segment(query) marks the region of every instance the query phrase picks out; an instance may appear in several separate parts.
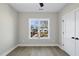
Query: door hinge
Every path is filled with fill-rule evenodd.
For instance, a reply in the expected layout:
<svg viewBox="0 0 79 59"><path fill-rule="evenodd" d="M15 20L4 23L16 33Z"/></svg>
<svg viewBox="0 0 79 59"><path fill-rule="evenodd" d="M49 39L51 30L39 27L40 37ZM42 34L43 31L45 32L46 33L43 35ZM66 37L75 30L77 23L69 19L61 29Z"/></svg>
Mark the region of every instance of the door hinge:
<svg viewBox="0 0 79 59"><path fill-rule="evenodd" d="M64 20L61 21L64 22Z"/></svg>
<svg viewBox="0 0 79 59"><path fill-rule="evenodd" d="M64 32L63 33L64 35Z"/></svg>
<svg viewBox="0 0 79 59"><path fill-rule="evenodd" d="M64 47L64 44L63 45Z"/></svg>

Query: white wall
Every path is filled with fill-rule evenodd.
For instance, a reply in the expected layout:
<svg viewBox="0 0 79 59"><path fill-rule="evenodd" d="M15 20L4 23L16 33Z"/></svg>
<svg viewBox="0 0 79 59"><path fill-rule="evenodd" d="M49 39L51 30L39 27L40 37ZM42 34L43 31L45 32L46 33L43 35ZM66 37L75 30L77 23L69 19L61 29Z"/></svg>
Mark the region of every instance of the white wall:
<svg viewBox="0 0 79 59"><path fill-rule="evenodd" d="M62 16L66 15L65 14L70 12L74 10L79 8L79 3L69 3L71 4L67 4L59 13L59 44L62 48L62 40L63 42L62 37L62 24L63 26L62 21Z"/></svg>
<svg viewBox="0 0 79 59"><path fill-rule="evenodd" d="M21 44L30 45L28 44L33 45L51 45L59 43L58 42L58 32L59 34L58 29L58 17L57 13L33 13L29 12L31 13L20 13L19 16L19 35L20 33L19 37L20 41L18 42ZM28 28L29 24L28 22L29 18L50 18L50 39L44 39L38 40L40 39L35 39L33 40L29 39L29 26Z"/></svg>
<svg viewBox="0 0 79 59"><path fill-rule="evenodd" d="M18 40L17 35L17 29L16 31L17 27L17 23L18 19L17 16L18 18L16 11L15 11L6 4L0 4L0 55L1 55L7 52L9 49L14 47L17 43L17 38Z"/></svg>
<svg viewBox="0 0 79 59"><path fill-rule="evenodd" d="M79 8L79 3L67 3L67 4L62 10L61 8L60 15L62 16L71 11L75 9Z"/></svg>

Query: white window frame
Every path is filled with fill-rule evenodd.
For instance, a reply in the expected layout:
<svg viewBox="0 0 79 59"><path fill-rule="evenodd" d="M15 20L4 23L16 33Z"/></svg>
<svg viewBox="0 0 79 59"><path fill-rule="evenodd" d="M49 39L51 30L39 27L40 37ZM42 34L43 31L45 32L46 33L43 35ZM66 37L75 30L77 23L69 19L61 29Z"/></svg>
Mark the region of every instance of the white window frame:
<svg viewBox="0 0 79 59"><path fill-rule="evenodd" d="M30 18L29 21L29 39L50 39L50 19L48 18ZM35 38L30 36L32 35L30 34L31 30L31 20L33 20L44 21L44 20L48 21L48 37L40 37L40 36ZM40 28L40 27L39 26L39 28ZM39 33L40 35L40 32Z"/></svg>

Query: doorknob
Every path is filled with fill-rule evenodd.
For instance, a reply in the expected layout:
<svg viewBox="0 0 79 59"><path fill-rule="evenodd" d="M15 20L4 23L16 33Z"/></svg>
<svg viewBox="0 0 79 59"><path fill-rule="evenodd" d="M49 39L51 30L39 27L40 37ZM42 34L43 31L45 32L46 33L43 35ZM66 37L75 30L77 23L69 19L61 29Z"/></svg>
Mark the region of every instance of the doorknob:
<svg viewBox="0 0 79 59"><path fill-rule="evenodd" d="M74 38L77 40L79 40L79 38Z"/></svg>
<svg viewBox="0 0 79 59"><path fill-rule="evenodd" d="M72 37L72 39L75 39L75 37Z"/></svg>

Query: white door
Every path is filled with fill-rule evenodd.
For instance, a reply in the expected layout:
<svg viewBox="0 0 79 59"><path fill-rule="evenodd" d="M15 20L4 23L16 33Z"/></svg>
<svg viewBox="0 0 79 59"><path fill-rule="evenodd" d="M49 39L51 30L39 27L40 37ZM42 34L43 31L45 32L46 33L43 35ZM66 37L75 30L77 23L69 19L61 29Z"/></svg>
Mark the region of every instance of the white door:
<svg viewBox="0 0 79 59"><path fill-rule="evenodd" d="M64 50L70 55L75 55L75 38L74 40L75 34L75 16L74 12L69 12L71 13L66 14L63 19L64 21Z"/></svg>
<svg viewBox="0 0 79 59"><path fill-rule="evenodd" d="M77 11L76 12L76 55L79 56L79 10Z"/></svg>

